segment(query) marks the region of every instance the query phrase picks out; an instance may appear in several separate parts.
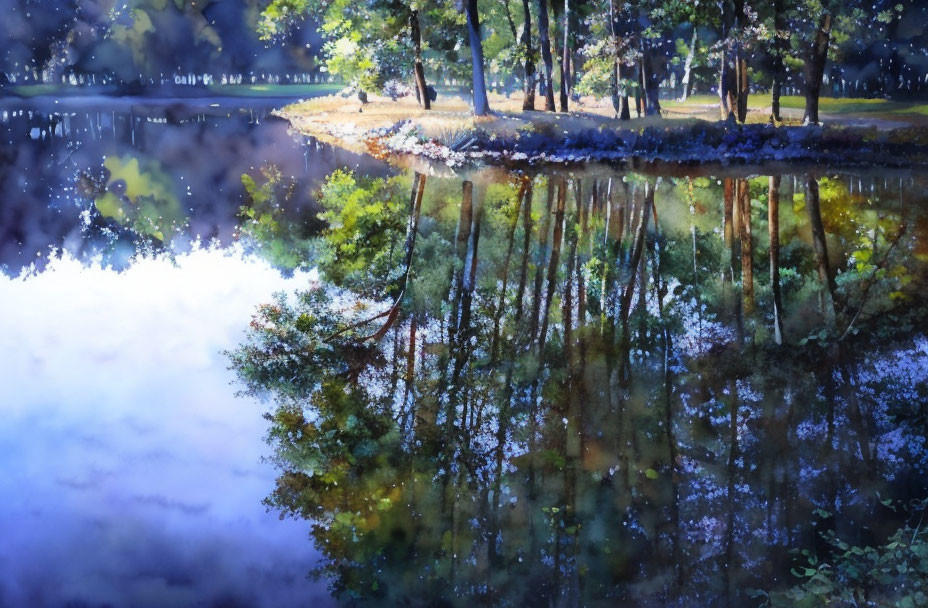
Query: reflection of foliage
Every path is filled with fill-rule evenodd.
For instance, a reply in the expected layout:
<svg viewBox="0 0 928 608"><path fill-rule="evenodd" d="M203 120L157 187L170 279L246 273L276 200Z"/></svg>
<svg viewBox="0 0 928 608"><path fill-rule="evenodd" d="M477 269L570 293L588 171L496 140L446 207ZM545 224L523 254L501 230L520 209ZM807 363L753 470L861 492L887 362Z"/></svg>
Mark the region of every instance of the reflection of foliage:
<svg viewBox="0 0 928 608"><path fill-rule="evenodd" d="M362 285L370 285L373 278L373 293L380 291L396 278L398 263L402 255L402 238L405 228L408 199L408 179L401 177L386 180L359 178L348 172L336 171L328 177L320 192L320 203L325 211L320 217L330 225L323 236L327 249L319 264L330 280L339 285L352 286L357 289Z"/></svg>
<svg viewBox="0 0 928 608"><path fill-rule="evenodd" d="M110 156L104 162L107 177L101 189L94 193L94 204L103 217L112 219L124 226L129 226L138 234L152 237L166 243L185 225L186 217L174 190L174 184L171 178L156 161L141 160L131 156Z"/></svg>
<svg viewBox="0 0 928 608"><path fill-rule="evenodd" d="M242 221L241 230L242 235L249 237L260 246L264 255L274 264L285 269L292 270L307 262L310 244L304 234L305 227L299 223L287 220L284 215L286 206L291 200L297 182L291 178L285 178L280 170L275 166L263 166L257 179L247 174L242 175L242 183L246 192L246 200L239 212L239 217Z"/></svg>
<svg viewBox="0 0 928 608"><path fill-rule="evenodd" d="M871 286L869 269L852 276L864 234L888 269L905 262L917 243L904 237L890 250L903 216L833 199L841 191L824 182L822 213L830 259L819 261L807 229L812 219L806 205L781 206L778 223L785 344L775 345L767 328L772 314L767 179L737 180L753 225L753 238L722 235L724 196L735 180L661 180L629 174L613 180L516 177L496 184L430 179L419 217L410 201L408 176L373 181L338 171L327 180L320 196L329 227L320 237L322 287L259 308L246 343L231 354L233 367L251 391L273 396L270 438L281 473L268 505L311 521L315 541L325 558L319 572L345 602L378 605L445 605L632 604L665 605L685 596L695 605L742 599L739 590L765 562L776 576L789 574L789 550L804 543L817 510L830 509L843 521L870 516L875 502L869 492L889 489L888 479L918 478L924 428L914 405L926 382L922 363L903 376L892 356L928 361L924 354L884 354L876 346L886 338L897 338L901 311L915 321L926 314L886 290L903 286L909 296L924 282L924 266L913 265L906 287L890 275ZM745 313L742 255L754 268L756 310ZM839 274L833 311L824 311L822 265ZM371 329L373 307L398 311L381 333ZM420 234L406 261L403 235L414 218ZM865 336L839 337L857 311ZM867 478L838 490L832 482L864 469ZM821 560L844 550L835 544Z"/></svg>
<svg viewBox="0 0 928 608"><path fill-rule="evenodd" d="M903 507L909 514L914 527L909 522L890 536L884 544L875 547L852 545L843 541L831 529L821 535L833 552L833 557L828 560L820 559L805 549L801 552L808 564L792 570L793 575L804 581L787 591L770 594L767 605L773 607L796 607L801 608L823 606L849 607L854 606L894 606L898 608L912 608L928 606L928 534L923 519L927 501L913 501ZM896 511L890 500L885 500L884 505ZM832 514L823 511L819 514L827 518Z"/></svg>

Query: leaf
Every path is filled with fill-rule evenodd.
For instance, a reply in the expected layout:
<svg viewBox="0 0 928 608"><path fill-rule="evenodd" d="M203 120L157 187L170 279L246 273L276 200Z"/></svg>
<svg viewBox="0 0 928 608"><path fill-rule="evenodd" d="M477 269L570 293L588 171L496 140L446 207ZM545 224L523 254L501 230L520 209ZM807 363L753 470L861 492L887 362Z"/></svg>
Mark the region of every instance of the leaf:
<svg viewBox="0 0 928 608"><path fill-rule="evenodd" d="M659 475L657 471L651 468L648 468L645 472L645 476L649 479L655 480L658 479Z"/></svg>

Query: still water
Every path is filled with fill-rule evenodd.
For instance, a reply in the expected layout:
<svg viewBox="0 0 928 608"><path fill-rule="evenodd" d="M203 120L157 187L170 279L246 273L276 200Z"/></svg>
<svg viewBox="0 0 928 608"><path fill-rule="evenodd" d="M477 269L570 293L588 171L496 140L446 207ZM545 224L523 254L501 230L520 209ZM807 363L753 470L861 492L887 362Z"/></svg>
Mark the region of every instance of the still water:
<svg viewBox="0 0 928 608"><path fill-rule="evenodd" d="M356 605L731 606L786 605L859 584L839 556L880 551L899 530L916 557L922 549L928 427L928 346L924 292L928 266L928 183L920 172L858 172L812 169L623 172L597 167L539 174L408 172L297 140L262 112L217 109L93 109L48 127L48 115L17 115L4 124L0 228L4 276L0 281L3 490L0 559L0 605ZM917 591L916 559L867 587L868 601L889 605Z"/></svg>

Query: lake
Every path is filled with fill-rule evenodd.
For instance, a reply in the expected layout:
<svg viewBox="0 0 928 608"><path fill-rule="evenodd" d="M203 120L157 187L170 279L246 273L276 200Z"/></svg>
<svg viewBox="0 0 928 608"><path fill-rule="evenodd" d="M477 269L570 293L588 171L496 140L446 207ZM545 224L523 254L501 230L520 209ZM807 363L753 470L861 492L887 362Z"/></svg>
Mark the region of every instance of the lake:
<svg viewBox="0 0 928 608"><path fill-rule="evenodd" d="M800 600L823 562L849 579L846 560L880 551L899 530L916 555L928 487L928 344L924 292L928 278L928 181L920 170L858 171L816 167L644 167L634 173L600 166L556 170L453 172L435 167L406 170L300 139L268 114L276 101L215 100L168 102L69 100L3 101L0 120L0 383L4 389L0 450L5 462L0 513L0 605L302 606L347 605L757 606L776 591Z"/></svg>

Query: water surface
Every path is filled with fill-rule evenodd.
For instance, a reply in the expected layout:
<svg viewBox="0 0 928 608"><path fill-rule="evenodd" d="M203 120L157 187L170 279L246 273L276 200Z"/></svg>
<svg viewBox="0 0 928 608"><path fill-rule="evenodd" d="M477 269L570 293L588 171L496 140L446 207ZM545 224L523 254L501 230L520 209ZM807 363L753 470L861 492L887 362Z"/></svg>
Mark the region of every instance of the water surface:
<svg viewBox="0 0 928 608"><path fill-rule="evenodd" d="M568 172L414 173L296 139L261 104L244 110L222 100L164 102L4 101L0 126L0 382L4 387L0 449L4 464L0 513L0 605L615 605L674 606L758 605L757 594L793 588L810 555L827 560L840 553L831 541L875 547L912 521L900 505L926 497L928 339L924 336L928 183L917 173L768 168L626 172L596 166ZM894 601L892 585L873 596Z"/></svg>

